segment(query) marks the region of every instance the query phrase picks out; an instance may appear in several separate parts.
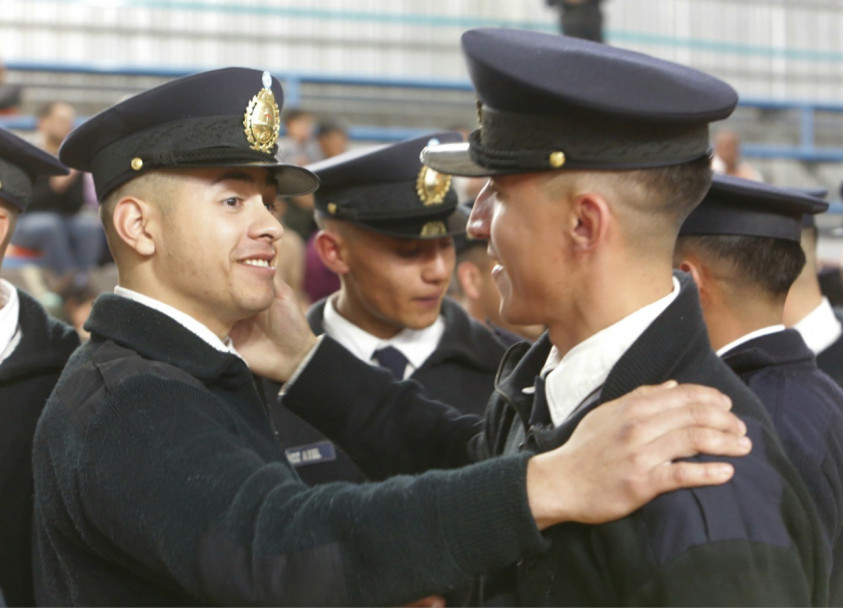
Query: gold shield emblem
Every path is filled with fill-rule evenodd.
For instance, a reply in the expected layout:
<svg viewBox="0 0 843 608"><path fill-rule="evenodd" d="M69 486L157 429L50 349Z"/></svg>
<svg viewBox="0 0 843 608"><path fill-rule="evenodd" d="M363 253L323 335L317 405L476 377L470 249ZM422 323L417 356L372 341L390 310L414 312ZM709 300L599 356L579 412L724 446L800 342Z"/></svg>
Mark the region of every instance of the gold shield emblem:
<svg viewBox="0 0 843 608"><path fill-rule="evenodd" d="M416 189L417 194L422 202L425 206L438 204L442 203L450 188L451 182L451 177L446 175L441 174L434 170L424 166L421 170L417 178Z"/></svg>
<svg viewBox="0 0 843 608"><path fill-rule="evenodd" d="M243 124L248 142L253 150L271 154L278 138L280 127L280 112L274 96L271 90L271 78L268 73L264 71L263 80L264 87L250 101L245 112Z"/></svg>
<svg viewBox="0 0 843 608"><path fill-rule="evenodd" d="M420 237L437 237L445 235L447 232L447 228L442 221L433 221L425 223L420 232Z"/></svg>

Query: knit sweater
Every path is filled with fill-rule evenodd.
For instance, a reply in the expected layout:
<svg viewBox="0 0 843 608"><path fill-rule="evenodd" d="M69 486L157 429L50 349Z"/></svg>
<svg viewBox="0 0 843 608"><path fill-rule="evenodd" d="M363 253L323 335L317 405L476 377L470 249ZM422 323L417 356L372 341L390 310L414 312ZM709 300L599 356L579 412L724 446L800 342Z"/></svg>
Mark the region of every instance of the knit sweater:
<svg viewBox="0 0 843 608"><path fill-rule="evenodd" d="M449 588L495 564L502 565L545 546L532 519L526 496L526 456L520 455L448 472L435 471L416 477L398 477L379 484L330 484L308 489L284 456L245 362L234 355L217 351L166 315L119 296L105 295L96 301L87 327L93 338L72 357L39 421L34 447L36 590L40 604L79 605L189 605L193 604L360 605L399 604Z"/></svg>

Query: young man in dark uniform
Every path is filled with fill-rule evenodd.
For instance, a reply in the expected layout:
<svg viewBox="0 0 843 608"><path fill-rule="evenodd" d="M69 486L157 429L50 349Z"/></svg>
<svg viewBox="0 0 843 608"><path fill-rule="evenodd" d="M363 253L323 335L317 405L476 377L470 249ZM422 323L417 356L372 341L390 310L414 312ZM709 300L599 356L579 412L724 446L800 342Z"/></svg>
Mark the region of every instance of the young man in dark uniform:
<svg viewBox="0 0 843 608"><path fill-rule="evenodd" d="M837 384L843 387L843 312L832 306L828 298L823 295L818 274L819 270L817 258L818 229L813 215L806 214L803 219L801 242L806 260L805 268L790 288L785 304L783 318L784 324L797 330L816 357L818 367L831 377Z"/></svg>
<svg viewBox="0 0 843 608"><path fill-rule="evenodd" d="M457 198L449 178L421 165L419 154L429 143L463 141L459 133L441 132L363 151L352 151L309 166L321 181L314 198L319 229L314 245L324 265L340 277L340 291L314 304L307 313L312 332L331 336L361 360L390 369L398 380L409 378L421 384L427 395L468 414L482 415L505 347L488 329L471 319L457 303L445 297L455 264L454 236L465 233L465 217L457 208ZM311 484L338 480L361 481L366 478L342 450L283 406L273 408L273 419L290 458L303 480ZM278 384L267 387L270 401L277 393Z"/></svg>
<svg viewBox="0 0 843 608"><path fill-rule="evenodd" d="M0 497L0 586L11 606L34 606L31 565L32 479L31 454L33 437L37 420L69 356L80 343L74 329L49 317L42 308L31 296L0 278ZM53 157L5 130L0 129L0 266L14 230L17 216L25 210L31 198L35 177L66 174L67 170Z"/></svg>
<svg viewBox="0 0 843 608"><path fill-rule="evenodd" d="M34 445L36 598L40 604L70 605L311 604L402 604L462 583L467 575L510 562L545 545L539 530L559 521L619 517L658 493L691 484L723 483L733 472L729 464L701 467L671 461L698 450L734 455L748 451L741 424L727 410L727 400L700 387L658 387L626 397L613 405L622 420L593 419L585 433L595 433L601 441L541 455L516 455L451 471L396 478L380 484L329 484L310 489L299 478L278 441L245 361L232 348L230 332L244 353L264 352L249 362L258 374L267 354L297 362L316 341L305 326L286 324L270 345L259 332L272 307L298 309L292 291L276 279L275 265L282 228L272 213L276 196L312 192L318 182L310 171L279 163L275 156L281 88L278 80L256 70L229 68L176 80L131 98L90 119L67 138L59 155L67 165L92 172L101 203L101 215L121 279L117 290L97 299L87 325L92 337L69 361L39 420ZM452 445L474 433L477 422L439 404L426 404L449 420L445 439ZM660 404L671 406L671 415L654 419L647 412ZM467 462L466 456L443 451L441 462ZM282 365L276 372L284 380L292 370Z"/></svg>
<svg viewBox="0 0 843 608"><path fill-rule="evenodd" d="M832 548L830 605L843 605L843 390L817 367L812 353L798 332L782 325L782 311L789 288L804 266L805 257L799 242L803 215L813 215L826 209L828 204L805 193L781 189L758 182L716 175L710 191L682 226L674 258L676 267L692 275L700 293L701 305L712 347L755 393L767 408L787 453L813 496L824 530Z"/></svg>
<svg viewBox="0 0 843 608"><path fill-rule="evenodd" d="M481 434L474 439L475 457L575 447L582 423L605 412L605 402L638 386L674 378L716 387L730 396L759 449L733 463L738 473L729 485L679 491L660 496L623 520L601 525L561 524L544 533L551 549L487 574L472 601L497 605L690 605L821 604L827 601L828 576L823 535L809 494L784 454L762 404L711 350L692 279L672 274L672 254L679 227L710 185L708 122L728 116L738 99L729 85L694 70L634 53L574 39L512 30L471 30L462 36L463 49L480 102L481 126L465 144L434 146L423 152L422 162L441 172L492 177L474 204L468 231L489 241L505 319L516 324L547 324L548 332L533 346L512 347L504 358ZM412 387L383 387L324 339L286 385L285 402L343 445L345 440L374 445L370 462L423 466L417 461L436 452L404 454L405 444L422 445L438 436L442 425L417 402ZM329 370L342 368L348 372L332 384L325 381Z"/></svg>

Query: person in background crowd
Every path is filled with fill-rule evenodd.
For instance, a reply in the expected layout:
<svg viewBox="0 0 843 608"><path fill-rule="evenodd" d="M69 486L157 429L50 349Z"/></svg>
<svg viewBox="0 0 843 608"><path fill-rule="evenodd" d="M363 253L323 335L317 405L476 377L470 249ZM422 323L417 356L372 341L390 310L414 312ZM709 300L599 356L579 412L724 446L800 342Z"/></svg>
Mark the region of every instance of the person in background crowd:
<svg viewBox="0 0 843 608"><path fill-rule="evenodd" d="M85 208L87 179L83 172L72 170L68 175L42 176L35 182L31 203L25 213L21 215L12 242L15 246L40 252L44 266L50 273L48 282L60 296L86 285L89 281L89 273L99 262L105 243L102 227L96 214ZM41 146L45 151L54 156L58 154L60 144L73 128L76 117L75 109L68 103L57 101L46 104L39 109L37 128Z"/></svg>
<svg viewBox="0 0 843 608"><path fill-rule="evenodd" d="M547 5L558 9L560 13L560 31L563 35L598 42L604 42L603 31L603 16L601 8L602 0L545 0Z"/></svg>
<svg viewBox="0 0 843 608"><path fill-rule="evenodd" d="M757 181L763 181L761 174L754 168L742 160L741 153L741 143L739 135L735 131L725 130L719 132L714 139L714 157L712 166L715 173L734 176Z"/></svg>
<svg viewBox="0 0 843 608"><path fill-rule="evenodd" d="M702 309L712 347L734 372L753 390L767 409L787 453L814 498L823 528L832 549L828 559L831 566L830 606L843 605L843 389L817 367L813 354L798 332L782 325L783 308L789 289L805 265L805 255L799 242L804 218L827 209L828 204L806 193L778 188L750 180L717 175L702 204L693 211L681 228L674 257L675 266L691 275L699 290Z"/></svg>
<svg viewBox="0 0 843 608"><path fill-rule="evenodd" d="M481 29L463 33L462 47L479 101L480 128L464 143L432 145L422 152L422 163L442 173L491 177L473 206L468 228L470 235L489 240L505 319L512 323L546 325L549 330L532 346L523 342L510 348L501 365L482 428L469 444L473 460L499 454L532 453L569 446L587 418L601 412L604 403L639 386L675 379L716 387L730 396L758 449L735 461L736 475L729 485L678 491L657 498L628 517L608 524L555 526L547 531L548 550L502 568L490 570L477 581L470 605L709 605L824 604L828 598L827 545L810 495L783 451L763 405L711 350L693 280L672 270L675 239L683 220L703 197L711 182L708 123L728 116L737 104L737 93L727 84L696 70L636 53L573 38L519 30ZM264 349L262 369L295 369L284 388L283 403L345 448L356 445L355 459L369 470L382 473L411 472L436 466L449 430L446 420L410 382L399 388L383 382L373 369L324 338L305 355L290 360ZM263 326L268 343L282 344L290 336L273 330L280 320L272 314Z"/></svg>
<svg viewBox="0 0 843 608"><path fill-rule="evenodd" d="M19 85L13 85L6 82L8 73L1 57L0 59L0 115L12 115L18 112L22 99L22 87Z"/></svg>
<svg viewBox="0 0 843 608"><path fill-rule="evenodd" d="M35 606L32 569L32 510L33 478L31 460L32 444L37 420L68 358L80 342L73 329L49 317L35 299L25 292L0 278L0 497L0 585L8 603L13 606ZM68 170L53 157L5 130L0 129L0 268L18 219L31 200L33 182L40 176L63 175Z"/></svg>
<svg viewBox="0 0 843 608"><path fill-rule="evenodd" d="M566 448L543 454L505 457L451 471L439 470L376 484L334 484L308 489L285 457L249 374L271 370L283 381L294 371L284 363L300 360L315 345L290 290L275 277L274 264L282 229L271 212L277 194L299 195L318 186L312 173L275 158L281 85L266 72L233 67L179 79L137 95L93 117L71 134L62 146L60 159L79 170L92 170L110 245L120 272L120 287L97 300L88 323L92 336L67 365L39 420L34 446L36 599L40 605L183 605L194 604L397 605L461 584L465 577L544 549L543 529L565 520L600 521L622 517L656 494L689 485L723 484L735 470L727 463L698 464L674 460L699 451L735 456L747 453L751 444L722 394L700 387L665 385L638 390L608 406L609 416L591 416ZM442 405L435 406L451 420L448 440L474 433L478 419L460 416ZM281 331L288 346L265 339L268 320L279 313L290 320ZM454 453L441 453L442 462L459 460Z"/></svg>

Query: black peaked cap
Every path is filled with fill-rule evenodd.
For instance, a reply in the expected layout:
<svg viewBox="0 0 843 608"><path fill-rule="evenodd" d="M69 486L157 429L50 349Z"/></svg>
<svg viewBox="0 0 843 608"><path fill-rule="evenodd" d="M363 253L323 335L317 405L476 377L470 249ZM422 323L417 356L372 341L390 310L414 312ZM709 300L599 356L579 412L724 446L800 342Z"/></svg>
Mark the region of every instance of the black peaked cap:
<svg viewBox="0 0 843 608"><path fill-rule="evenodd" d="M676 165L710 155L708 123L729 116L738 102L737 93L725 82L692 68L634 52L576 38L521 30L484 28L466 31L462 37L462 50L477 94L480 128L471 134L468 144L434 147L424 151L423 162L440 171L458 175L477 176L563 169L632 169Z"/></svg>
<svg viewBox="0 0 843 608"><path fill-rule="evenodd" d="M313 192L319 181L306 169L280 162L276 157L283 93L280 82L266 72L245 68L224 68L180 78L143 92L111 107L91 118L71 133L61 147L59 157L67 165L93 174L98 196L101 200L116 187L150 169L177 168L255 167L267 168L275 173L279 194L295 195Z"/></svg>
<svg viewBox="0 0 843 608"><path fill-rule="evenodd" d="M348 152L307 166L319 177L320 187L315 196L315 207L322 215L346 221L380 233L401 238L435 238L465 233L465 218L455 213L458 198L451 185L451 178L423 165L420 160L420 151L428 145L462 141L462 136L455 132L438 132L387 145Z"/></svg>
<svg viewBox="0 0 843 608"><path fill-rule="evenodd" d="M7 130L0 128L0 198L22 211L26 209L31 199L33 182L38 175L63 175L68 173L68 169L50 154L40 149Z"/></svg>
<svg viewBox="0 0 843 608"><path fill-rule="evenodd" d="M828 209L828 203L816 197L799 190L782 188L756 181L725 175L714 175L711 187L702 202L687 218L680 229L680 236L695 235L736 235L774 238L800 242L804 214L814 215Z"/></svg>

